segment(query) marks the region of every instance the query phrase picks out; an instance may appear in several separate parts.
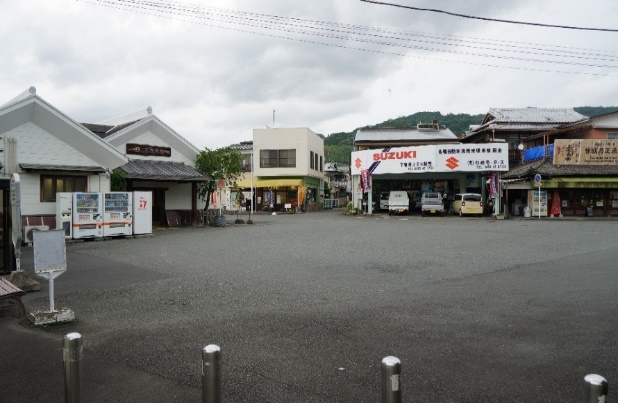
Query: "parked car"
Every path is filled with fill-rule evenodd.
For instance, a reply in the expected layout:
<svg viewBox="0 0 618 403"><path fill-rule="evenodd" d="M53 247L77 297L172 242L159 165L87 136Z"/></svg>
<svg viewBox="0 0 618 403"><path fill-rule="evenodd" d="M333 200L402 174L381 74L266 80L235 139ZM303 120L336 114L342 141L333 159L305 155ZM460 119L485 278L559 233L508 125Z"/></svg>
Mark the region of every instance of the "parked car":
<svg viewBox="0 0 618 403"><path fill-rule="evenodd" d="M408 193L405 191L390 191L389 196L388 205L389 215L394 214L405 214L409 213L409 202L410 204Z"/></svg>
<svg viewBox="0 0 618 403"><path fill-rule="evenodd" d="M421 215L424 216L430 214L439 214L442 216L444 215L444 211L443 198L440 192L427 192L423 194L421 200Z"/></svg>
<svg viewBox="0 0 618 403"><path fill-rule="evenodd" d="M379 206L380 210L388 210L388 204L389 196L389 192L381 192L379 196Z"/></svg>
<svg viewBox="0 0 618 403"><path fill-rule="evenodd" d="M466 215L477 215L482 216L483 212L483 206L482 197L480 194L472 193L461 193L453 196L453 200L451 206L451 210L452 214L457 214L461 216Z"/></svg>

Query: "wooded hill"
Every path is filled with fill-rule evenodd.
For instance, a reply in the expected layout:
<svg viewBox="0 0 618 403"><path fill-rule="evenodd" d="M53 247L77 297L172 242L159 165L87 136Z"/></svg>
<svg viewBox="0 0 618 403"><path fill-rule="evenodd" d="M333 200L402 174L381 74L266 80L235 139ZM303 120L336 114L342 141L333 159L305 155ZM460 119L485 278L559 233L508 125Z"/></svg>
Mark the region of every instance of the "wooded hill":
<svg viewBox="0 0 618 403"><path fill-rule="evenodd" d="M367 126L355 129L350 132L345 132L333 133L325 137L324 143L325 147L326 161L331 162L336 162L349 164L350 157L353 147L353 143L356 132L360 129L375 128L401 128L414 127L419 123L430 123L435 119L439 120L440 125L444 125L452 131L455 135L460 136L469 129L469 125L479 125L486 114L472 115L463 113L459 114L451 114L443 115L439 112L417 112L417 113L403 117L388 120L372 126ZM585 116L591 117L613 112L618 111L618 107L586 107L574 107L575 111Z"/></svg>

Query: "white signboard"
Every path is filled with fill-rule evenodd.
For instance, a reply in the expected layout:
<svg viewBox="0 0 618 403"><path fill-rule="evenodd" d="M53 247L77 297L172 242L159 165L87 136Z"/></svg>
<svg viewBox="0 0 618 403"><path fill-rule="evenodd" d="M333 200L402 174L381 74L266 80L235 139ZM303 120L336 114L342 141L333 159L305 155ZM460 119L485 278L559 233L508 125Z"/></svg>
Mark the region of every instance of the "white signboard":
<svg viewBox="0 0 618 403"><path fill-rule="evenodd" d="M472 144L433 145L412 147L405 147L365 150L352 153L352 164L351 171L352 175L360 175L362 170L368 169L371 174L433 173L457 172L509 171L508 156L508 148L507 144L485 143Z"/></svg>
<svg viewBox="0 0 618 403"><path fill-rule="evenodd" d="M475 144L466 144L440 145L436 146L436 160L438 172L473 172L502 171L506 172L509 170L508 157L508 144L484 143L477 143Z"/></svg>

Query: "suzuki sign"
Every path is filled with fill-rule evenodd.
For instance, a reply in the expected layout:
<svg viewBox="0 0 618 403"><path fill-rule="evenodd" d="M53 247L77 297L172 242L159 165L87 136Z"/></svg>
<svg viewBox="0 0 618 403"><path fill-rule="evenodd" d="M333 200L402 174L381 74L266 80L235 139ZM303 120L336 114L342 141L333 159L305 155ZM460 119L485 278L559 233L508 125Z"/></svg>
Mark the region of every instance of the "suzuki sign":
<svg viewBox="0 0 618 403"><path fill-rule="evenodd" d="M508 148L507 144L485 143L476 144L457 144L391 148L358 151L352 153L352 175L360 175L361 171L367 169L370 174L382 174L462 172L485 172L489 171L496 172L500 171L505 172L509 170L508 157Z"/></svg>

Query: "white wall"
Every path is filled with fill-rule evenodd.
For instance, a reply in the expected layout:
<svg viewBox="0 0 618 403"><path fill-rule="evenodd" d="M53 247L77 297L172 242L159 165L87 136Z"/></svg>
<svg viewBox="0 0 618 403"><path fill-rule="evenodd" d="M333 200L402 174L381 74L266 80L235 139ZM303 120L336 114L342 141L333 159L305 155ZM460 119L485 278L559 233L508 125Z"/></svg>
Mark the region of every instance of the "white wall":
<svg viewBox="0 0 618 403"><path fill-rule="evenodd" d="M17 142L17 163L28 163L58 165L69 165L100 166L95 161L75 149L68 144L60 140L33 123L29 122L20 126L5 133L2 137L14 137ZM6 156L3 154L3 165L6 165Z"/></svg>
<svg viewBox="0 0 618 403"><path fill-rule="evenodd" d="M324 143L322 138L307 128L272 128L270 129L253 129L253 136L254 162L255 172L255 176L263 177L288 176L312 176L324 179L324 174L319 171L319 166L315 170L310 169L310 150L322 157L323 164L325 163L324 152ZM296 149L296 168L260 168L260 150L283 150L286 149Z"/></svg>
<svg viewBox="0 0 618 403"><path fill-rule="evenodd" d="M120 146L116 147L120 152L126 153L126 143L151 145L152 146L169 147L169 145L159 137L152 132L148 131L132 139L131 141L123 143ZM173 148L171 148L171 157L153 156L145 156L141 155L127 154L127 158L134 159L152 160L163 161L182 162L189 166L194 167L194 161L188 158Z"/></svg>

